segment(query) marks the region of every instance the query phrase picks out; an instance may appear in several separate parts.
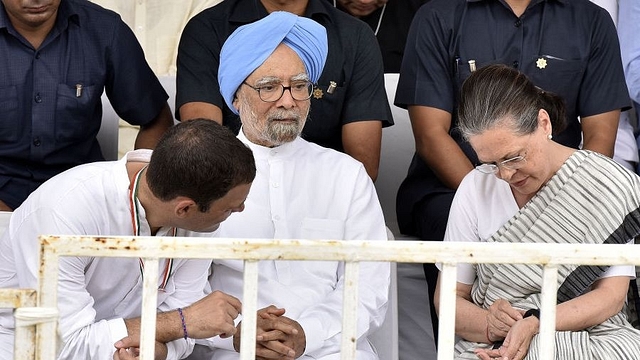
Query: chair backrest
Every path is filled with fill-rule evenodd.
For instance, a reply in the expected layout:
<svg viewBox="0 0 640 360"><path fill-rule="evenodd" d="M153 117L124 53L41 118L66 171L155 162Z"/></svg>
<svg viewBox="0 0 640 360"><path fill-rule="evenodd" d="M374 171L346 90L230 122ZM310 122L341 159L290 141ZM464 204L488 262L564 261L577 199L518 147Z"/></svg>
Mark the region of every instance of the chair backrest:
<svg viewBox="0 0 640 360"><path fill-rule="evenodd" d="M407 110L393 105L399 74L395 73L387 73L385 76L385 85L395 124L393 126L383 129L380 164L377 181L375 185L385 218L386 225L397 238L400 235L397 223L396 210L396 194L401 183L405 177L415 149L415 143Z"/></svg>
<svg viewBox="0 0 640 360"><path fill-rule="evenodd" d="M102 153L106 160L117 160L119 156L118 151L119 140L120 118L115 111L105 93L103 93L101 97L103 112L101 126L97 136L98 141L101 147ZM175 104L175 98L176 78L174 75L158 76L158 78L161 84L169 96L168 103L171 109L172 115L174 114Z"/></svg>
<svg viewBox="0 0 640 360"><path fill-rule="evenodd" d="M165 75L163 76L159 76L158 78L161 84L167 93L169 97L167 101L171 110L173 116L175 119L175 106L176 84L176 75Z"/></svg>
<svg viewBox="0 0 640 360"><path fill-rule="evenodd" d="M103 156L107 160L117 160L118 156L119 117L113 108L106 94L103 91L101 98L103 113L101 125L100 129L97 135L97 138L101 148Z"/></svg>

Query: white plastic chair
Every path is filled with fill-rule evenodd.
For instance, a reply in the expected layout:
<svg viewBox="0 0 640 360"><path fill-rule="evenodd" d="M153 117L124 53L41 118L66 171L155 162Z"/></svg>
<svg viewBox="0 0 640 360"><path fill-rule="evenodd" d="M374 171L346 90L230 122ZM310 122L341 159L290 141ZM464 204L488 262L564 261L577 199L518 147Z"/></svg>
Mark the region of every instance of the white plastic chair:
<svg viewBox="0 0 640 360"><path fill-rule="evenodd" d="M121 121L111 104L105 93L103 93L101 98L103 110L102 123L97 138L101 147L102 153L106 160L117 160L119 156L120 128ZM173 117L175 109L176 78L174 75L158 76L158 78L161 84L169 96L167 101L171 110ZM123 138L125 148L127 152L130 146L132 150L133 138ZM126 144L130 142L130 145Z"/></svg>
<svg viewBox="0 0 640 360"><path fill-rule="evenodd" d="M407 172L412 157L415 151L414 139L407 110L393 105L399 74L395 73L386 73L385 78L385 85L395 125L383 129L380 163L378 177L375 184L384 215L386 224L393 233L396 239L400 238L395 208L397 191Z"/></svg>
<svg viewBox="0 0 640 360"><path fill-rule="evenodd" d="M119 116L117 115L105 93L103 92L101 99L103 111L101 126L97 136L98 141L100 145L105 160L117 160L118 158L119 119Z"/></svg>

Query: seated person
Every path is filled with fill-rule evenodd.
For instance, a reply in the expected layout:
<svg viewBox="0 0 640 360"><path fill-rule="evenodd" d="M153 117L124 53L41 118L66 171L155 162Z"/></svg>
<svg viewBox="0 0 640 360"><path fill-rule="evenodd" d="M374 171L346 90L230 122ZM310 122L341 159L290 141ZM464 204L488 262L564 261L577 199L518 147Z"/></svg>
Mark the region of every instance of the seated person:
<svg viewBox="0 0 640 360"><path fill-rule="evenodd" d="M634 131L638 126L635 114L631 111L627 110L621 112L619 120L614 149L613 158L622 165L635 172L639 161L638 146L636 142ZM619 0L592 0L590 1L607 10L613 21L617 25L620 41L621 55L624 64L626 52L625 46L633 47L631 45L623 43L624 35L624 30L619 24L619 16L625 17L619 11ZM630 94L632 81L627 80L627 68L623 66L625 70L625 77ZM624 6L620 0L620 8ZM632 13L631 9L627 9L627 11Z"/></svg>
<svg viewBox="0 0 640 360"><path fill-rule="evenodd" d="M241 238L356 240L386 240L386 230L382 213L373 184L363 165L345 154L310 143L299 137L309 113L312 84L318 79L327 58L327 36L324 27L309 19L286 12L275 12L258 21L238 28L227 40L222 48L219 79L221 92L228 106L241 117L242 127L238 136L254 153L258 173L246 201L246 210L229 218L230 225L220 228L219 236ZM269 261L259 262L258 295L258 327L257 358L335 359L339 355L341 341L344 264L333 261ZM356 359L379 359L366 336L381 325L385 317L390 280L389 263L362 263L360 268L357 353ZM243 262L228 260L214 260L210 282L212 289L242 298L243 280ZM195 352L190 359L239 359L240 332L231 339L213 338Z"/></svg>
<svg viewBox="0 0 640 360"><path fill-rule="evenodd" d="M136 148L154 148L159 138L174 123L167 102L168 96L146 62L142 51L133 33L117 14L83 0L54 0L29 7L24 0L2 0L0 6L0 46L4 55L0 59L0 112L3 116L0 137L0 210L12 210L18 207L31 192L52 176L79 164L104 160L97 138L102 119L101 96L104 90L118 115L130 123L142 126L135 143Z"/></svg>
<svg viewBox="0 0 640 360"><path fill-rule="evenodd" d="M555 142L576 148L581 147L613 157L620 110L629 106L620 57L620 50L614 24L607 11L585 0L573 1L503 0L497 1L431 0L415 14L409 34L395 99L395 105L408 108L416 146L407 176L399 187L396 205L398 222L401 233L432 241L442 241L453 197L463 177L472 170L477 158L472 148L459 135L457 128L457 113L460 85L476 68L497 63L513 66L531 78L535 85L559 95L565 100L567 129L555 136ZM433 264L425 264L424 268L430 293L434 290L438 272Z"/></svg>
<svg viewBox="0 0 640 360"><path fill-rule="evenodd" d="M637 220L640 213L640 178L608 157L589 150L578 150L556 143L552 136L565 128L564 103L560 97L536 87L525 75L506 65L492 65L475 71L462 85L459 110L459 128L477 154L481 164L464 178L454 198L444 241L528 243L619 244L623 247L640 232ZM538 336L543 267L539 265L507 264L459 264L458 269L456 316L456 333L461 339L455 346L456 359L537 359L540 342ZM632 328L623 310L630 279L635 275L634 266L594 266L558 265L559 283L556 314L555 352L560 359L627 359L640 352L640 331ZM435 306L439 308L439 282L436 289Z"/></svg>
<svg viewBox="0 0 640 360"><path fill-rule="evenodd" d="M619 9L618 32L620 41L622 61L630 96L633 102L635 111L635 116L630 112L630 122L633 124L636 131L637 141L640 145L640 133L639 129L640 123L640 39L637 35L640 30L640 2L632 0L618 0ZM640 171L640 168L636 170Z"/></svg>
<svg viewBox="0 0 640 360"><path fill-rule="evenodd" d="M170 75L175 76L177 51L180 35L188 20L198 13L221 2L223 0L164 0L142 1L120 0L90 0L101 6L114 11L121 15L124 22L132 29L143 49L147 60L151 68L157 76Z"/></svg>
<svg viewBox="0 0 640 360"><path fill-rule="evenodd" d="M130 152L119 161L91 163L75 167L52 178L39 187L12 215L9 226L0 241L0 288L38 288L38 234L126 236L209 236L231 213L241 211L255 173L255 163L250 150L227 129L209 120L197 120L170 128L154 150L138 150ZM139 336L142 286L141 259L104 257L64 257L60 259L58 291L59 331L62 343L57 359L110 359L128 355L131 346L139 346ZM233 335L236 330L233 320L241 310L240 300L218 291L203 298L211 260L166 259L160 263L160 277L158 281L158 318L156 336L156 359L182 359L192 351L194 341L190 338ZM0 311L0 359L13 359L14 320L10 310L4 309ZM138 339L120 347L116 354L115 342L127 336Z"/></svg>
<svg viewBox="0 0 640 360"><path fill-rule="evenodd" d="M310 115L302 134L304 139L322 146L345 152L362 163L374 182L377 177L380 157L382 127L391 126L393 122L385 91L382 59L374 35L367 25L336 9L324 0L224 0L219 4L196 15L188 22L182 34L178 50L177 69L176 117L182 121L201 117L213 119L231 128L237 133L241 125L237 115L225 103L218 87L218 71L221 46L230 34L240 26L262 18L274 11L286 11L315 20L326 28L329 47L328 60L322 74L315 83Z"/></svg>
<svg viewBox="0 0 640 360"><path fill-rule="evenodd" d="M367 23L375 33L382 55L385 73L399 73L401 65L408 33L412 18L419 8L429 0L377 0L373 1L369 0L328 0L337 8Z"/></svg>

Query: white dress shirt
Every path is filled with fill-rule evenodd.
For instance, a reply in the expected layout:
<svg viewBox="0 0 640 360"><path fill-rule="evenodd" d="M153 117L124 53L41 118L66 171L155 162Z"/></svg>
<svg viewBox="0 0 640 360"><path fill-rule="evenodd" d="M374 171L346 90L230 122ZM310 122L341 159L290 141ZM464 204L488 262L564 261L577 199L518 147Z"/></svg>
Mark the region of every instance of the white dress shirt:
<svg viewBox="0 0 640 360"><path fill-rule="evenodd" d="M308 142L300 138L275 148L267 148L249 142L241 131L238 137L252 149L256 161L257 175L253 183L243 212L233 214L220 227L220 237L294 239L350 240L387 240L386 229L382 211L372 182L362 164L347 155ZM305 355L299 359L339 359L344 273L344 265L338 262L306 261L260 261L258 303L259 309L273 304L286 310L285 316L297 321L305 331L306 339ZM362 263L360 273L359 304L357 333L359 337L357 359L378 359L365 336L383 323L386 310L390 277L389 263ZM210 280L212 288L242 298L243 268L241 261L214 261L213 274ZM216 348L212 358L216 360L239 359L239 354L233 350L231 339L214 338L213 344Z"/></svg>
<svg viewBox="0 0 640 360"><path fill-rule="evenodd" d="M119 161L93 163L79 166L62 173L43 184L13 213L8 229L0 240L0 288L37 288L39 265L39 234L98 235L132 235L133 231L129 201L129 178L125 166L127 160L148 162L151 150L137 150L129 153ZM123 319L141 316L142 280L138 258L78 257L64 257L60 259L58 293L59 325L58 332L63 343L58 359L88 359L111 360L115 350L114 343L128 334ZM171 276L164 291L158 291L158 310L164 311L186 306L202 298L210 264L210 260L183 260L175 259ZM0 359L11 359L14 322L10 311L2 310L0 314ZM180 339L168 343L168 359L179 359L191 352L193 341ZM150 236L150 229L140 205L140 235ZM177 236L211 236L211 234L199 234L178 229ZM158 231L158 236L168 236L168 227ZM165 261L160 260L160 272L164 270Z"/></svg>

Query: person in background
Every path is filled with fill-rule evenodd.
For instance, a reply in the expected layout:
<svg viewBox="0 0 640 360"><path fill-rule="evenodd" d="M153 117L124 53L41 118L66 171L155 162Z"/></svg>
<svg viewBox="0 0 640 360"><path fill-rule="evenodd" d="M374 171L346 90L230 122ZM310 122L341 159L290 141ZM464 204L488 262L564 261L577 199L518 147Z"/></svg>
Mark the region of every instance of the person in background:
<svg viewBox="0 0 640 360"><path fill-rule="evenodd" d="M333 6L367 23L375 33L382 55L385 73L399 73L410 23L413 17L421 5L425 4L428 0L327 0L333 3Z"/></svg>
<svg viewBox="0 0 640 360"><path fill-rule="evenodd" d="M632 0L618 0L619 5L618 26L618 31L620 39L621 51L624 70L631 99L636 103L636 110L638 110L640 102L640 37L637 35L640 30L640 3Z"/></svg>
<svg viewBox="0 0 640 360"><path fill-rule="evenodd" d="M223 0L90 0L93 2L118 13L126 24L131 28L142 47L146 58L151 68L158 77L169 94L170 101L169 106L174 106L176 63L178 44L181 32L189 19L201 11L218 3ZM120 118L118 133L118 159L132 148L140 126L132 125ZM167 86L167 82L173 82Z"/></svg>
<svg viewBox="0 0 640 360"><path fill-rule="evenodd" d="M636 117L631 119L637 131L639 127L637 120L640 120L640 39L637 35L640 30L640 2L629 0L618 0L619 10L618 27L623 65L630 96L634 104Z"/></svg>
<svg viewBox="0 0 640 360"><path fill-rule="evenodd" d="M148 63L155 74L159 76L176 74L176 62L179 39L186 24L192 17L200 12L221 2L222 0L97 0L90 0L93 2L118 13L126 24L132 29L143 49Z"/></svg>
<svg viewBox="0 0 640 360"><path fill-rule="evenodd" d="M217 84L220 48L228 36L239 26L253 22L264 17L274 11L286 11L315 20L327 29L330 50L328 60L323 73L314 86L311 112L301 137L311 142L346 153L363 163L373 181L377 178L380 155L382 128L393 124L385 89L382 58L373 33L365 24L338 10L324 0L227 0L200 13L190 20L182 34L178 51L177 74L176 117L182 121L200 117L213 119L231 128L237 133L240 126L239 118L224 102Z"/></svg>
<svg viewBox="0 0 640 360"><path fill-rule="evenodd" d="M141 149L130 152L119 161L103 161L77 166L50 179L40 187L12 214L8 228L0 240L0 288L37 288L39 261L39 234L123 236L190 236L209 237L230 214L241 211L256 171L253 155L229 130L209 120L203 119L171 127L154 150ZM141 259L104 257L64 257L60 259L58 291L59 329L61 343L58 359L86 359L109 360L136 354L139 343L143 264ZM182 359L193 350L194 337L231 336L235 333L234 319L242 309L238 298L217 291L203 297L211 260L161 259L158 283L158 316L156 334L156 359ZM14 322L11 309L2 309L0 313L0 359L12 359Z"/></svg>
<svg viewBox="0 0 640 360"><path fill-rule="evenodd" d="M458 125L462 137L468 140L478 156L480 165L465 176L454 197L444 241L508 243L619 244L621 253L640 232L640 177L608 157L596 152L561 145L554 138L565 126L564 99L539 88L522 73L506 65L490 65L475 72L463 83L458 111ZM459 264L457 274L456 333L460 338L455 347L456 359L504 359L513 360L539 358L539 325L543 266L535 264ZM635 275L634 265L584 266L559 265L556 315L555 350L556 358L581 360L588 359L626 359L640 352L640 331L632 327L623 311L630 279ZM436 308L440 297L435 296Z"/></svg>
<svg viewBox="0 0 640 360"><path fill-rule="evenodd" d="M315 21L286 12L276 11L257 21L240 27L225 41L220 54L219 86L228 107L238 114L242 123L238 138L254 152L258 173L246 201L246 210L230 217L228 226L220 226L220 237L328 240L387 240L386 229L374 186L363 165L347 155L309 142L300 137L311 106L312 86L320 76L327 59L327 30ZM264 260L259 262L258 295L258 341L256 345L256 358L311 359L336 359L340 354L345 267L341 262ZM377 355L367 337L383 323L386 312L390 278L389 263L361 263L359 274L359 293L356 360L378 360ZM243 289L243 261L214 260L209 281L212 288L241 298ZM235 336L226 339L216 338L198 345L190 359L207 360L239 360L241 321Z"/></svg>
<svg viewBox="0 0 640 360"><path fill-rule="evenodd" d="M76 165L104 159L96 136L100 128L102 118L101 95L104 90L117 113L129 123L142 126L135 142L135 148L154 148L161 135L174 124L167 102L167 95L145 60L144 55L132 32L116 14L84 0L52 0L47 2L22 0L1 0L0 8L0 46L4 55L0 59L0 112L3 118L0 137L0 210L12 210L18 207L28 195L49 178Z"/></svg>
<svg viewBox="0 0 640 360"><path fill-rule="evenodd" d="M631 0L618 0L618 32L620 41L622 61L630 97L634 105L633 110L629 112L629 121L633 126L636 131L636 145L640 142L640 137L637 137L640 130L640 38L638 35L640 32L640 2ZM636 276L636 279L631 282L629 302L630 314L630 319L635 327L640 329L640 322L638 314L640 313L640 294L639 292L640 284L638 283L640 276ZM636 172L640 171L636 166ZM638 269L636 266L636 272L638 275Z"/></svg>
<svg viewBox="0 0 640 360"><path fill-rule="evenodd" d="M615 160L632 171L636 171L639 160L638 147L635 137L635 132L638 127L634 112L630 110L621 111L617 132L613 158ZM618 0L590 0L594 3L607 10L615 24L618 25L619 12L618 9ZM623 55L625 50L621 38L620 42L621 50L621 55ZM622 34L618 37L622 38ZM625 76L626 79L626 71Z"/></svg>
<svg viewBox="0 0 640 360"><path fill-rule="evenodd" d="M439 241L443 239L452 200L461 181L478 161L475 152L458 131L456 115L460 84L477 69L488 64L506 64L528 75L537 87L560 95L566 103L566 129L555 137L557 142L575 148L579 146L613 157L620 110L629 106L616 29L610 16L605 10L586 0L499 0L432 0L420 8L413 20L408 39L395 100L396 105L408 108L416 142L416 151L406 177L400 187L397 198L397 214L401 232L421 239ZM424 264L430 292L434 289L438 271L433 264Z"/></svg>

